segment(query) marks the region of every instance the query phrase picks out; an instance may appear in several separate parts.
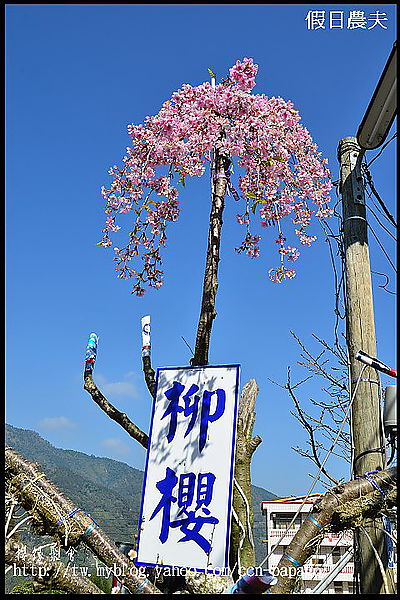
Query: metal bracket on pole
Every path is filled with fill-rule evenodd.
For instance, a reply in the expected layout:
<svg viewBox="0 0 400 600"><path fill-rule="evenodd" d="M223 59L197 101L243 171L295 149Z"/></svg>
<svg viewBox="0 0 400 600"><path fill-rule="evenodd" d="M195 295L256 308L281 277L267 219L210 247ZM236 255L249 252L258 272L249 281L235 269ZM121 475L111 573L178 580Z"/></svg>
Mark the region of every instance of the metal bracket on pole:
<svg viewBox="0 0 400 600"><path fill-rule="evenodd" d="M347 188L351 190L352 199L355 204L365 205L365 198L362 174L361 169L361 163L364 152L358 145L355 138L348 137L342 139L341 144L340 153L346 153L346 158L340 157L339 155L341 166L341 192L343 192L343 186L344 180L347 179ZM345 178L343 175L343 170L347 174Z"/></svg>

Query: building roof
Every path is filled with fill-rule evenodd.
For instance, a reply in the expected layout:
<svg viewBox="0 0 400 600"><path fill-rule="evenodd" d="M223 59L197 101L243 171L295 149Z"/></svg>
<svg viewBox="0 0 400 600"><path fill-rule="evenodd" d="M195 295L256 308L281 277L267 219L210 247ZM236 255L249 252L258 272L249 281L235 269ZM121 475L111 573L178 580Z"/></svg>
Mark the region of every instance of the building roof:
<svg viewBox="0 0 400 600"><path fill-rule="evenodd" d="M323 494L316 492L318 493L314 493L294 496L283 498L281 498L274 500L263 501L262 504L271 504L286 503L290 503L303 502L306 497L308 502L313 502L317 499L316 498L321 496Z"/></svg>

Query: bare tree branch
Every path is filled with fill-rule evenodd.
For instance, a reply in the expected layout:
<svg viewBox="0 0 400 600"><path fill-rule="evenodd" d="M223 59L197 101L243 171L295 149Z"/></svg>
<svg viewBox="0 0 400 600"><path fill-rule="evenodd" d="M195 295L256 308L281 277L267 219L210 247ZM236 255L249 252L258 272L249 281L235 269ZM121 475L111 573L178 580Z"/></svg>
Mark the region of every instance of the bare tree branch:
<svg viewBox="0 0 400 600"><path fill-rule="evenodd" d="M321 468L320 452L326 450L324 440L336 443L339 452L334 452L332 447L329 452L350 463L351 438L349 433L342 429L343 420L348 411L349 397L346 368L348 363L344 361L344 354L339 346L332 347L324 340L313 334L314 339L323 347L322 351L314 353L310 352L297 336L291 330L291 333L301 348L301 357L304 361L298 361L299 365L313 374L294 383L291 380L291 371L289 366L286 385L275 384L287 390L295 408L291 413L307 432L309 450L305 450L298 446L291 448L303 456ZM312 398L308 398L311 410L306 411L299 398L298 388L315 375L321 377L327 381L328 385L320 389L325 398L316 400ZM324 467L321 471L323 477L329 482L337 484L337 478ZM346 416L347 427L350 422ZM338 426L340 433L338 437ZM329 353L331 358L327 358Z"/></svg>
<svg viewBox="0 0 400 600"><path fill-rule="evenodd" d="M323 377L329 381L336 386L344 390L348 389L346 384L342 381L332 376L324 367L324 363L320 363L320 359L324 352L323 350L317 357L312 356L312 355L306 348L299 338L291 331L292 336L294 337L302 349L308 362L306 363L298 363L303 366L309 370Z"/></svg>
<svg viewBox="0 0 400 600"><path fill-rule="evenodd" d="M75 546L81 543L85 544L103 563L110 567L117 565L121 567L125 573L125 585L131 593L136 593L140 587L142 593L162 593L156 587L149 582L144 582L131 571L132 564L126 557L91 518L62 493L44 474L36 464L28 461L10 447L5 450L6 464L6 475L10 492L22 507L33 516L32 523L38 533L50 535L66 547Z"/></svg>
<svg viewBox="0 0 400 600"><path fill-rule="evenodd" d="M84 388L91 396L94 401L110 418L118 423L131 437L139 442L143 447L147 448L148 444L148 436L128 418L126 414L117 410L105 397L100 391L93 380L91 371L84 370Z"/></svg>
<svg viewBox="0 0 400 600"><path fill-rule="evenodd" d="M309 435L311 447L312 449L313 459L316 465L320 468L322 473L331 481L336 484L339 482L335 479L328 473L324 467L321 468L321 463L319 458L315 440L314 437L314 432L313 428L305 418L297 400L296 396L293 391L291 386L290 377L290 366L288 369L287 384L286 388L288 391L295 405L298 414L297 415L299 420L307 431Z"/></svg>

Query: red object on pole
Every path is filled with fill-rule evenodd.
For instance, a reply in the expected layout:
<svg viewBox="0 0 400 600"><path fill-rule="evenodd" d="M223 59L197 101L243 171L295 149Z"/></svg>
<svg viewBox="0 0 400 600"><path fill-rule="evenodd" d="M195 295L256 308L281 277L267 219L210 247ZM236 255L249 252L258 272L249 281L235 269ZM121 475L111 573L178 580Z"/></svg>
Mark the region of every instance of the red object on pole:
<svg viewBox="0 0 400 600"><path fill-rule="evenodd" d="M360 350L356 355L356 359L365 364L369 365L377 370L393 377L397 377L397 371L389 368L383 363L376 358L371 357L364 352Z"/></svg>

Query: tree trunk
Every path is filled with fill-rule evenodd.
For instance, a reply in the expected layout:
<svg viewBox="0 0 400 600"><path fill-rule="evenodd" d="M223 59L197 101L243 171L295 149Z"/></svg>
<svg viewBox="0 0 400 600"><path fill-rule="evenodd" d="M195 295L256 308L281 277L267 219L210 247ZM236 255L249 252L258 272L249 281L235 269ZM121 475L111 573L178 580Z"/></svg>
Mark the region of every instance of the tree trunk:
<svg viewBox="0 0 400 600"><path fill-rule="evenodd" d="M230 160L216 151L214 160L215 170L214 176L216 181L212 181L212 204L211 209L205 272L203 286L203 292L200 316L198 326L194 356L192 360L192 365L199 366L208 364L208 358L210 338L213 321L216 317L215 302L216 294L218 286L217 274L218 274L219 255L221 236L222 218L224 206L224 201L227 185L227 179L225 173L229 166Z"/></svg>
<svg viewBox="0 0 400 600"><path fill-rule="evenodd" d="M230 566L234 580L236 580L241 570L255 565L255 553L253 535L253 514L250 467L252 456L255 450L262 441L259 436L252 437L252 433L255 419L254 407L259 388L253 378L243 388L239 404L235 460L233 503L233 514L231 524L230 557Z"/></svg>
<svg viewBox="0 0 400 600"><path fill-rule="evenodd" d="M254 566L255 560L253 534L253 515L251 485L250 464L253 452L261 442L260 437L251 438L255 416L254 411L255 401L258 391L257 383L252 379L243 389L239 406L239 412L237 424L237 434L235 467L234 476L235 480L233 496L233 513L230 544L230 566L233 571L233 577L236 578L239 568ZM212 199L202 300L195 347L194 357L190 363L194 366L208 365L210 339L213 322L216 316L215 304L218 285L218 271L221 236L221 229L223 221L224 199L227 187L227 180L226 173L231 161L216 150L213 164Z"/></svg>

